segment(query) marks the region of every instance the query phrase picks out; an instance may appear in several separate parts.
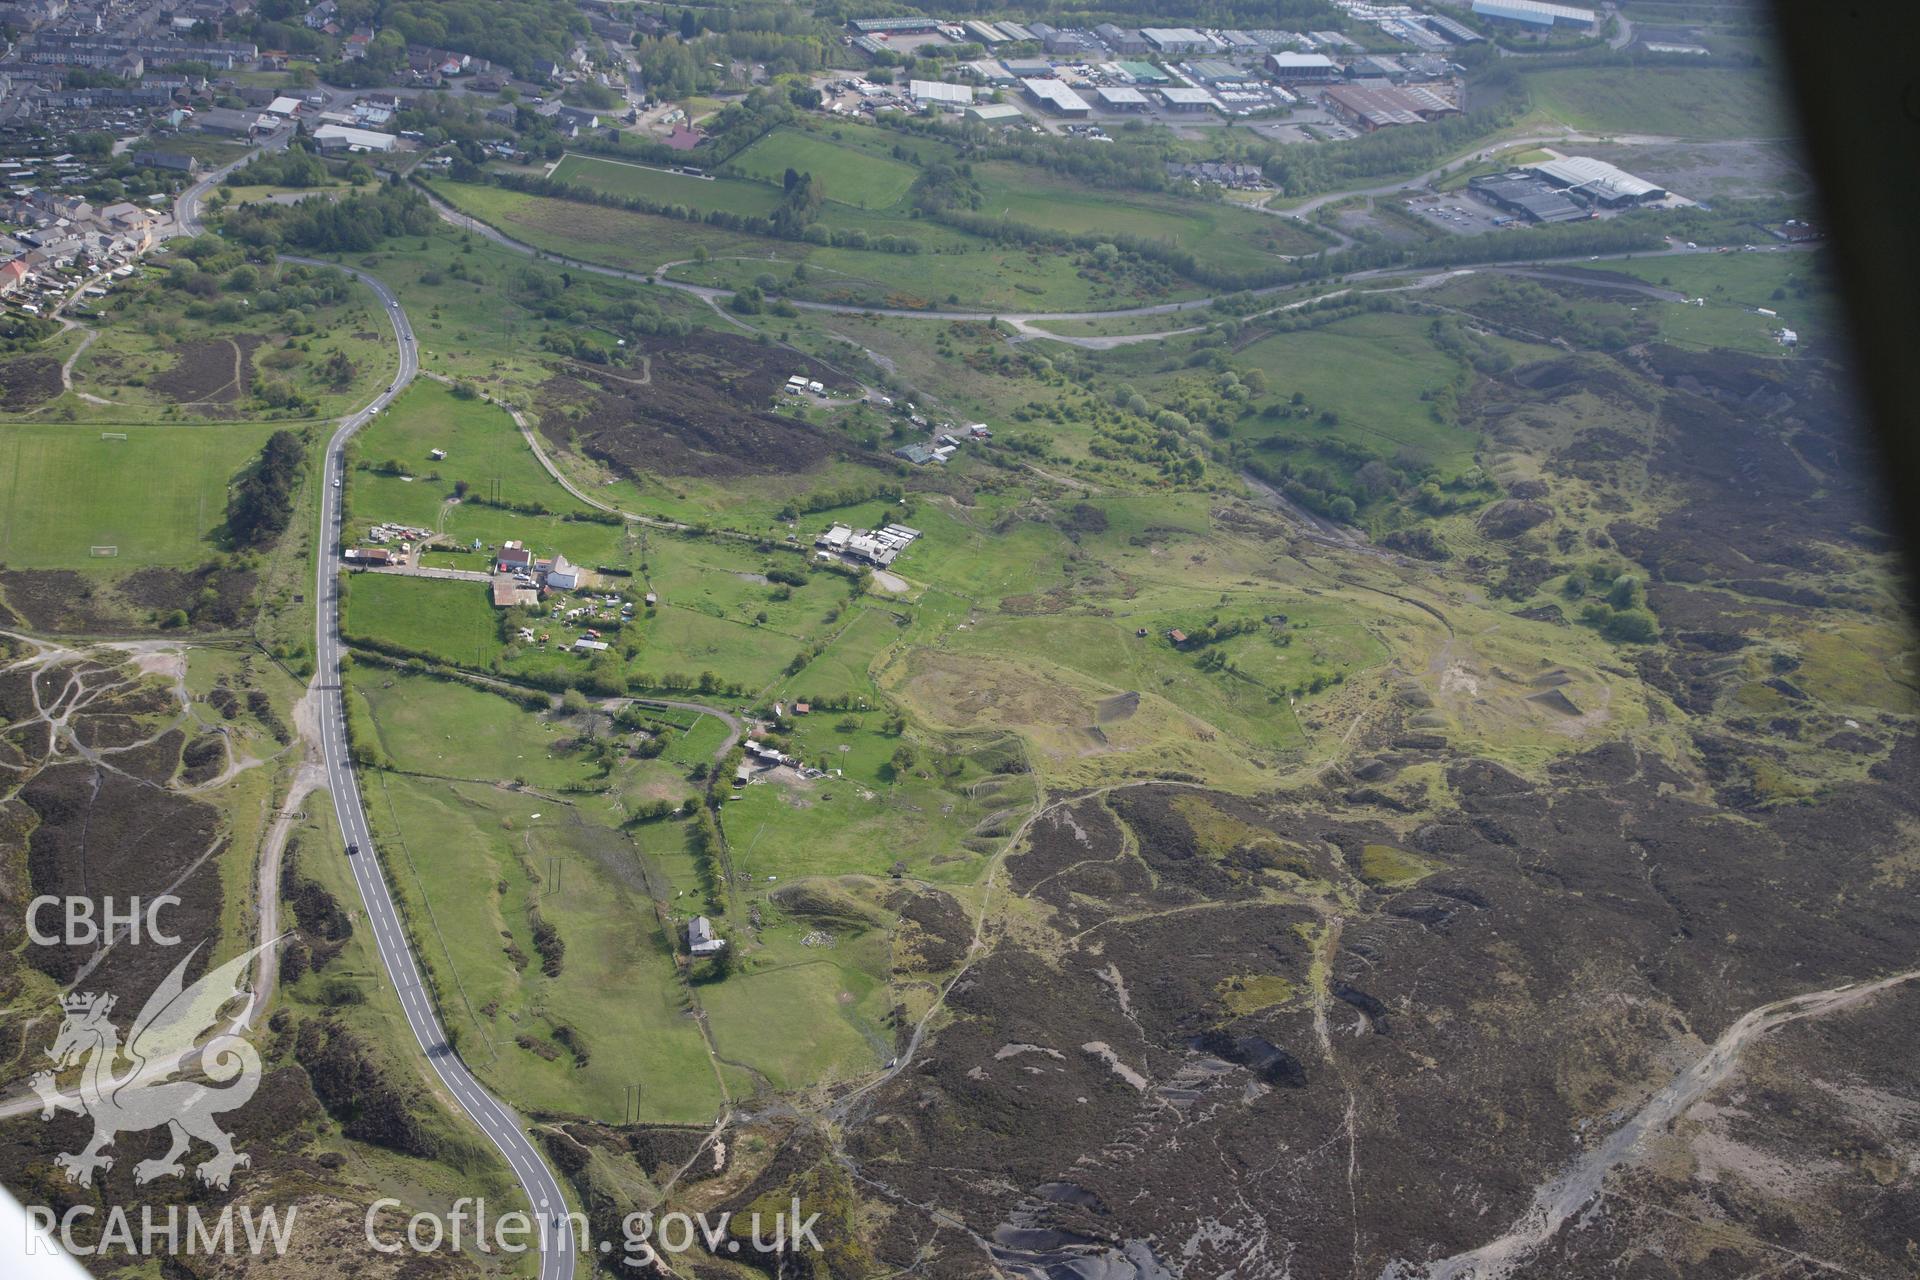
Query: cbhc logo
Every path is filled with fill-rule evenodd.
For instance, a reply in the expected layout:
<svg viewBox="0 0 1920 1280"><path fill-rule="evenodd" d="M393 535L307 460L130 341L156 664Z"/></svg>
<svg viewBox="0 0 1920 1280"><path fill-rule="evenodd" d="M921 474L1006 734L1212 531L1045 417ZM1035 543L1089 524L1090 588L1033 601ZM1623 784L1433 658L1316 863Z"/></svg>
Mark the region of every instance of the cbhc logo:
<svg viewBox="0 0 1920 1280"><path fill-rule="evenodd" d="M92 898L45 895L32 899L26 917L28 935L35 944L43 946L85 946L112 941L123 928L126 932L125 941L136 946L144 939L160 946L177 946L181 938L164 932L158 921L162 907L180 905L181 899L171 894L155 897L145 903L137 896L129 900L124 909L117 909L113 896L104 897L97 906ZM43 932L40 923L43 907L63 908L64 935Z"/></svg>

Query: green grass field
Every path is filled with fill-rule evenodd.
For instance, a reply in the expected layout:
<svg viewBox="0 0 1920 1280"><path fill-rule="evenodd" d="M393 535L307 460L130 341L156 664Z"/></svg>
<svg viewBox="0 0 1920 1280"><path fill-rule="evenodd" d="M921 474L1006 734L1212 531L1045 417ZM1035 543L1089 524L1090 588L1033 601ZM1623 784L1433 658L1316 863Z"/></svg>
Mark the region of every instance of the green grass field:
<svg viewBox="0 0 1920 1280"><path fill-rule="evenodd" d="M1626 68L1598 67L1552 69L1528 74L1526 78L1536 109L1577 129L1605 132L1634 132L1689 138L1776 138L1791 134L1777 84L1763 73L1723 68Z"/></svg>
<svg viewBox="0 0 1920 1280"><path fill-rule="evenodd" d="M540 465L505 408L477 399L462 400L443 384L421 378L355 438L357 458L378 467L395 461L415 476L412 501L394 493L395 485L382 486L383 510L368 510L369 517L432 523L441 498L463 481L475 495L498 502L535 503L557 510L585 510ZM396 503L412 508L406 511L387 511L384 506ZM435 448L447 455L436 461L430 455Z"/></svg>
<svg viewBox="0 0 1920 1280"><path fill-rule="evenodd" d="M372 934L356 911L359 899L326 792L320 790L305 801L306 815L294 828L292 846L300 878L319 884L340 907L356 914L355 929L327 965L279 988L273 1008L303 1019L327 1019L343 1025L361 1039L390 1080L424 1098L443 1098L409 1028L397 995L378 956ZM442 1160L432 1161L403 1156L383 1146L346 1139L331 1125L319 1126L311 1151L344 1154L357 1176L398 1191L412 1205L449 1205L456 1196L482 1193L516 1204L519 1191L506 1164L470 1120L446 1106L429 1104L414 1111L441 1145Z"/></svg>
<svg viewBox="0 0 1920 1280"><path fill-rule="evenodd" d="M1428 323L1420 318L1382 314L1359 316L1317 329L1271 336L1242 349L1235 358L1236 367L1262 369L1271 389L1259 404L1286 403L1297 390L1316 411L1333 410L1339 418L1330 428L1310 418L1286 423L1277 430L1310 443L1316 436L1335 436L1354 440L1389 458L1402 448L1414 448L1444 470L1458 470L1470 465L1476 437L1470 432L1437 422L1421 393L1439 391L1457 374L1458 365L1434 345L1425 332ZM1272 423L1257 416L1243 424L1249 439L1277 433Z"/></svg>
<svg viewBox="0 0 1920 1280"><path fill-rule="evenodd" d="M693 223L556 199L526 195L487 185L438 181L428 184L438 196L513 237L542 250L631 270L652 271L669 262L690 259L701 249L712 255L753 254L764 257L768 246L776 242Z"/></svg>
<svg viewBox="0 0 1920 1280"><path fill-rule="evenodd" d="M845 1078L879 1066L887 1043L875 1019L863 1016L858 1006L879 984L864 971L834 962L836 958L809 961L789 967L744 974L701 988L700 996L722 1054L759 1070L777 1089L803 1088L819 1080Z"/></svg>
<svg viewBox="0 0 1920 1280"><path fill-rule="evenodd" d="M410 772L485 781L524 780L535 787L560 788L586 781L596 770L578 753L556 751L555 742L574 735L498 694L455 682L368 669L354 682L369 705L382 745L397 768Z"/></svg>
<svg viewBox="0 0 1920 1280"><path fill-rule="evenodd" d="M1119 234L1177 244L1219 270L1258 269L1273 266L1275 254L1311 254L1324 247L1322 242L1289 220L1244 210L1231 205L1135 193L1098 192L1065 183L1030 166L994 162L976 169L985 200L982 211L991 215L1003 215L1015 222L1075 234Z"/></svg>
<svg viewBox="0 0 1920 1280"><path fill-rule="evenodd" d="M704 211L719 209L756 216L766 216L780 204L780 191L764 182L723 177L698 178L653 167L569 153L553 168L552 179L612 195L668 201Z"/></svg>
<svg viewBox="0 0 1920 1280"><path fill-rule="evenodd" d="M781 683L781 690L795 697L820 699L867 698L869 705L878 705L868 670L876 657L901 637L901 629L892 611L875 607L858 608L850 621L843 619L831 643L807 666Z"/></svg>
<svg viewBox="0 0 1920 1280"><path fill-rule="evenodd" d="M895 206L906 196L917 175L913 166L886 156L838 144L829 139L791 129L780 129L762 138L730 160L727 167L738 174L780 186L787 168L811 174L826 199L866 209L885 209Z"/></svg>
<svg viewBox="0 0 1920 1280"><path fill-rule="evenodd" d="M412 650L438 655L452 662L484 665L499 648L497 617L484 584L375 573L353 573L346 578L349 592L343 629L349 637L371 637Z"/></svg>
<svg viewBox="0 0 1920 1280"><path fill-rule="evenodd" d="M13 568L74 568L117 572L144 565L191 565L205 560L226 517L227 486L260 450L273 427L254 424L187 427L114 427L126 440L103 440L101 429L82 425L15 425L0 426L0 561ZM90 555L92 546L117 546L117 555L107 560Z"/></svg>
<svg viewBox="0 0 1920 1280"><path fill-rule="evenodd" d="M913 237L926 249L918 255L822 246L743 234L691 222L515 192L492 186L441 181L430 184L441 198L519 240L541 250L627 270L656 271L672 262L671 279L736 290L767 274L786 278L803 261L811 277L792 291L797 298L857 305L930 309L943 306L1014 312L1113 308L1200 296L1206 290L1185 282L1142 289L1126 279L1085 273L1083 255L1064 254L1049 248L1003 247L926 222L829 206L826 225Z"/></svg>
<svg viewBox="0 0 1920 1280"><path fill-rule="evenodd" d="M462 1056L483 1079L520 1105L616 1122L623 1116L627 1085L641 1084L644 1118L656 1122L701 1123L720 1105L719 1087L695 1023L684 1015L685 1001L664 933L657 925L636 853L623 835L562 801L475 785L381 774L367 786L367 810L427 958L439 978L442 1004L461 1043ZM567 946L558 976L543 973L530 908L555 928ZM554 1033L565 1027L588 1052L583 1066Z"/></svg>

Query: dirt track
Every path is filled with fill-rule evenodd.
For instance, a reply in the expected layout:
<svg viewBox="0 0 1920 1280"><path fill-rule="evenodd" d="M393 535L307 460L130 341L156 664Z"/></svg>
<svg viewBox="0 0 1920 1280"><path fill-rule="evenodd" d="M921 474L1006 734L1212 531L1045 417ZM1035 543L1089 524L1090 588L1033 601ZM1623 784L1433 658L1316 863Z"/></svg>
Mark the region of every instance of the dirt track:
<svg viewBox="0 0 1920 1280"><path fill-rule="evenodd" d="M1393 1263L1382 1272L1380 1280L1505 1280L1599 1193L1609 1172L1635 1158L1642 1138L1661 1131L1733 1074L1746 1047L1757 1038L1787 1023L1848 1008L1920 976L1918 968L1868 983L1855 983L1775 1001L1749 1011L1732 1024L1695 1064L1674 1078L1604 1142L1584 1154L1536 1191L1533 1206L1501 1236L1472 1251L1427 1264Z"/></svg>

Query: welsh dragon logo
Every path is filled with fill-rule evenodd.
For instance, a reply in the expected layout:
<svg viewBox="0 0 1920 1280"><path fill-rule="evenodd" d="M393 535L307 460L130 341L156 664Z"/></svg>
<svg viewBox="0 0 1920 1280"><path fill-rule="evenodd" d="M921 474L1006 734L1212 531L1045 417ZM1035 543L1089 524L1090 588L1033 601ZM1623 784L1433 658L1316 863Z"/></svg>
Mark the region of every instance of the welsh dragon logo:
<svg viewBox="0 0 1920 1280"><path fill-rule="evenodd" d="M92 1117L96 1128L84 1150L54 1157L70 1182L90 1186L96 1170L111 1170L114 1159L101 1153L121 1134L168 1126L172 1145L162 1158L139 1161L134 1170L136 1184L185 1173L181 1159L196 1138L215 1148L213 1156L196 1167L199 1181L225 1190L236 1167L250 1164L250 1156L237 1151L216 1117L244 1106L257 1091L262 1069L256 1049L236 1032L243 1020L196 1048L199 1038L217 1028L222 1007L246 993L245 976L257 956L275 944L277 938L207 973L190 988L183 979L197 946L153 992L135 1020L124 1046L110 1016L117 999L111 995L72 993L61 1000L64 1020L48 1054L55 1068L35 1074L30 1083L41 1099L41 1119L50 1121L59 1110ZM55 1072L83 1063L77 1091L63 1093L55 1082ZM205 1079L223 1087L176 1077L197 1057ZM130 1064L123 1074L115 1069L122 1058Z"/></svg>

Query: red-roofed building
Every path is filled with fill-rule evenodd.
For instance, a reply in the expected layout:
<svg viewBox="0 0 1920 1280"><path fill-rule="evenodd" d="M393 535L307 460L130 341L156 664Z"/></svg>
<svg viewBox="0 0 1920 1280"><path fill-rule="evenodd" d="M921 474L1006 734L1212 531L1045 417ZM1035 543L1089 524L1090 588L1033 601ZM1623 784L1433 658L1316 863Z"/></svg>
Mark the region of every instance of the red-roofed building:
<svg viewBox="0 0 1920 1280"><path fill-rule="evenodd" d="M30 273L25 258L16 258L0 265L0 293L9 292L20 285Z"/></svg>

